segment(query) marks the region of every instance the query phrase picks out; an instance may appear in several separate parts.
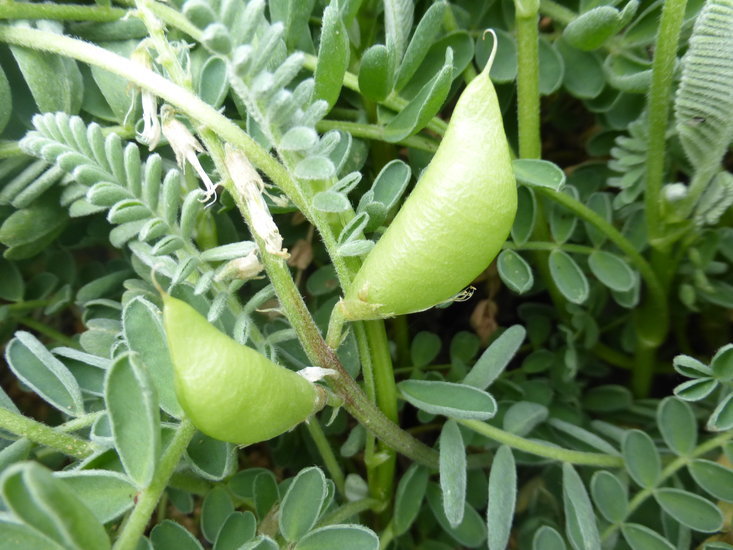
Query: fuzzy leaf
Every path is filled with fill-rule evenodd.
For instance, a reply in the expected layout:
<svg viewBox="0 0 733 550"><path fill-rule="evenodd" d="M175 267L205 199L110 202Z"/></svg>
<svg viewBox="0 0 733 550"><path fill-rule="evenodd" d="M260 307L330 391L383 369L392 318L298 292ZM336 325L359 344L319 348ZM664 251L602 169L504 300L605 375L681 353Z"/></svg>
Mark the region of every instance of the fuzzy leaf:
<svg viewBox="0 0 733 550"><path fill-rule="evenodd" d="M719 508L706 499L690 492L673 488L660 488L653 493L657 502L664 511L681 524L694 530L707 533L719 531L723 524L723 515Z"/></svg>
<svg viewBox="0 0 733 550"><path fill-rule="evenodd" d="M47 402L62 412L72 416L78 416L84 414L84 409L81 391L78 383L66 366L49 352L37 338L31 334L20 330L7 346L5 357L10 368L19 379Z"/></svg>
<svg viewBox="0 0 733 550"><path fill-rule="evenodd" d="M227 490L220 486L216 486L205 495L201 510L201 532L208 541L213 543L217 538L218 533L231 513L234 512L234 506Z"/></svg>
<svg viewBox="0 0 733 550"><path fill-rule="evenodd" d="M334 105L340 93L344 75L348 66L350 52L348 34L340 15L337 2L330 2L323 14L321 40L318 53L318 60L315 73L315 84L314 99L325 100L330 108Z"/></svg>
<svg viewBox="0 0 733 550"><path fill-rule="evenodd" d="M628 496L627 491L619 480L618 477L610 472L602 470L595 473L591 480L590 488L594 503L606 520L612 523L621 523L627 516Z"/></svg>
<svg viewBox="0 0 733 550"><path fill-rule="evenodd" d="M675 100L676 130L686 154L695 168L701 170L718 165L733 138L733 41L733 33L729 32L733 24L733 5L727 0L708 0L696 18L688 49L682 61L682 73Z"/></svg>
<svg viewBox="0 0 733 550"><path fill-rule="evenodd" d="M36 462L23 462L10 467L4 472L0 485L4 503L15 515L25 523L32 526L64 548L70 550L86 550L91 548L105 550L110 548L110 541L102 525L96 518L92 512L62 480L54 478L51 472ZM5 535L2 541L8 541Z"/></svg>
<svg viewBox="0 0 733 550"><path fill-rule="evenodd" d="M451 526L455 528L461 523L463 519L466 490L466 452L459 426L455 421L449 420L444 425L441 431L439 447L440 453L439 463L440 483L443 500L443 509L446 517Z"/></svg>
<svg viewBox="0 0 733 550"><path fill-rule="evenodd" d="M126 354L117 358L108 372L105 384L105 395L116 448L127 473L139 488L147 487L153 478L161 448L160 420L157 396L147 371L135 355Z"/></svg>
<svg viewBox="0 0 733 550"><path fill-rule="evenodd" d="M595 550L601 547L600 536L594 512L587 492L579 475L569 463L563 463L563 476L562 480L563 486L563 501L565 506L566 526L566 533L572 546L576 550Z"/></svg>
<svg viewBox="0 0 733 550"><path fill-rule="evenodd" d="M299 540L312 529L316 522L327 494L327 488L324 473L318 468L312 467L301 470L289 486L280 506L279 524L281 532L287 541L293 542Z"/></svg>
<svg viewBox="0 0 733 550"><path fill-rule="evenodd" d="M696 421L693 410L685 401L669 396L660 402L657 412L657 424L667 446L675 453L682 456L689 456L693 451L697 443L698 434Z"/></svg>
<svg viewBox="0 0 733 550"><path fill-rule="evenodd" d="M328 525L330 526L321 527L310 532L306 535L295 545L294 550L341 550L348 548L351 550L377 550L379 547L379 540L375 533L366 527L359 525Z"/></svg>
<svg viewBox="0 0 733 550"><path fill-rule="evenodd" d="M488 545L489 550L504 550L509 542L517 497L517 475L515 461L511 449L504 445L497 450L492 463L489 478L487 515Z"/></svg>
<svg viewBox="0 0 733 550"><path fill-rule="evenodd" d="M444 64L438 73L428 82L422 88L405 107L387 125L384 132L384 139L392 143L400 141L422 129L441 108L450 90L453 76L453 50L449 48L446 52Z"/></svg>
<svg viewBox="0 0 733 550"><path fill-rule="evenodd" d="M492 383L503 371L522 345L526 336L526 329L520 325L514 325L506 330L485 350L462 382L480 389L487 389Z"/></svg>
<svg viewBox="0 0 733 550"><path fill-rule="evenodd" d="M632 478L642 487L647 488L653 487L657 484L661 471L661 460L658 452L650 436L639 430L630 430L625 435L622 441L622 448L627 470Z"/></svg>
<svg viewBox="0 0 733 550"><path fill-rule="evenodd" d="M427 469L414 463L405 473L398 484L395 499L393 523L396 536L406 532L415 520L421 508L428 482L429 473Z"/></svg>
<svg viewBox="0 0 733 550"><path fill-rule="evenodd" d="M554 249L549 256L549 263L550 273L560 292L571 302L575 304L581 304L585 302L589 295L589 287L587 278L573 258L561 249Z"/></svg>
<svg viewBox="0 0 733 550"><path fill-rule="evenodd" d="M500 278L510 289L519 294L530 291L534 284L534 276L530 265L520 254L513 250L508 249L502 251L497 260L497 267Z"/></svg>
<svg viewBox="0 0 733 550"><path fill-rule="evenodd" d="M468 385L439 381L417 380L405 380L397 385L407 401L418 408L434 414L439 414L454 418L486 420L494 416L496 412L496 402L490 394Z"/></svg>

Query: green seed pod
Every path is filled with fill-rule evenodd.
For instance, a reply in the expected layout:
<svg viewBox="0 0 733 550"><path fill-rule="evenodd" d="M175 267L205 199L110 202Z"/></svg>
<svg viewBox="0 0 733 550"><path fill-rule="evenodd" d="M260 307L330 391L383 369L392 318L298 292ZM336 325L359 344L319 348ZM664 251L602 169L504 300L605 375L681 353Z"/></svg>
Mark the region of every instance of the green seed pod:
<svg viewBox="0 0 733 550"><path fill-rule="evenodd" d="M324 391L298 374L274 363L256 351L240 344L218 330L188 304L163 293L164 323L175 372L175 389L180 404L187 416L200 431L214 438L242 445L246 445L270 439L294 427L319 410L324 405Z"/></svg>
<svg viewBox="0 0 733 550"><path fill-rule="evenodd" d="M491 59L486 67L466 88L458 100L443 140L418 183L382 237L369 254L356 276L341 305L344 317L349 320L381 318L421 311L452 299L486 268L498 253L512 226L517 206L517 192L510 154L497 97L489 75Z"/></svg>

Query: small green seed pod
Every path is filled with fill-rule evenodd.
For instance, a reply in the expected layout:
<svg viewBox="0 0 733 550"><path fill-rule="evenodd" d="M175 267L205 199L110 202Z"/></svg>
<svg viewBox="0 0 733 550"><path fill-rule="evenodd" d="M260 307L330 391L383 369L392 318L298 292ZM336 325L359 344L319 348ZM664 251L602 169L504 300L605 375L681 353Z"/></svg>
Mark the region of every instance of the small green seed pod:
<svg viewBox="0 0 733 550"><path fill-rule="evenodd" d="M323 390L296 373L274 363L256 351L240 344L218 330L188 304L163 293L164 311L164 323L175 372L175 389L180 404L188 417L199 430L213 438L242 445L246 445L270 439L301 423L323 406L324 400Z"/></svg>
<svg viewBox="0 0 733 550"><path fill-rule="evenodd" d="M508 143L505 135L497 96L489 76L491 59L483 72L471 81L458 100L443 140L423 175L387 230L366 258L341 304L344 317L349 320L391 317L423 310L452 299L486 268L498 253L512 226L517 207L517 192Z"/></svg>

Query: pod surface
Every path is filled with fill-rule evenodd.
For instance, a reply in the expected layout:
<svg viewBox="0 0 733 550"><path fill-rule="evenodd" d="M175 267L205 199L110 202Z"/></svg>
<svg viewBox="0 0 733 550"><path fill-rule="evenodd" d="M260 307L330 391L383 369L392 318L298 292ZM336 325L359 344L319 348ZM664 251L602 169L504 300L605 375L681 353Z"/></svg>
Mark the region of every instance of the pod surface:
<svg viewBox="0 0 733 550"><path fill-rule="evenodd" d="M509 234L516 213L517 203L516 184L496 93L485 69L465 89L458 101L442 142L414 189L382 237L366 258L342 304L346 319L380 318L420 311L449 300L461 291L491 263Z"/></svg>
<svg viewBox="0 0 733 550"><path fill-rule="evenodd" d="M178 399L187 416L200 431L216 439L246 445L272 438L294 427L315 412L317 397L315 386L297 373L274 363L253 349L238 343L217 329L187 303L163 293L164 311L164 323L175 372L175 388Z"/></svg>

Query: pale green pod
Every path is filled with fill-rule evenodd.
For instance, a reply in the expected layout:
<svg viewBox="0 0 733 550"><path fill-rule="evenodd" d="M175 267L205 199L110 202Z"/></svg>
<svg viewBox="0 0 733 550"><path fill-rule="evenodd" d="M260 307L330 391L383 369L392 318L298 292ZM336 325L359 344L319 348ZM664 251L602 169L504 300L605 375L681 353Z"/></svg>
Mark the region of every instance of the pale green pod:
<svg viewBox="0 0 733 550"><path fill-rule="evenodd" d="M489 75L490 62L482 73L472 80L460 96L441 144L416 186L384 234L369 254L354 280L341 305L345 318L351 320L390 317L424 310L452 299L486 268L499 252L511 229L517 208L517 193L511 158L497 97Z"/></svg>
<svg viewBox="0 0 733 550"><path fill-rule="evenodd" d="M175 389L180 404L187 416L200 431L216 439L246 445L270 439L288 430L307 419L323 405L322 391L315 385L296 373L274 363L253 349L238 343L217 329L188 304L163 293L164 311L164 323L175 372Z"/></svg>

